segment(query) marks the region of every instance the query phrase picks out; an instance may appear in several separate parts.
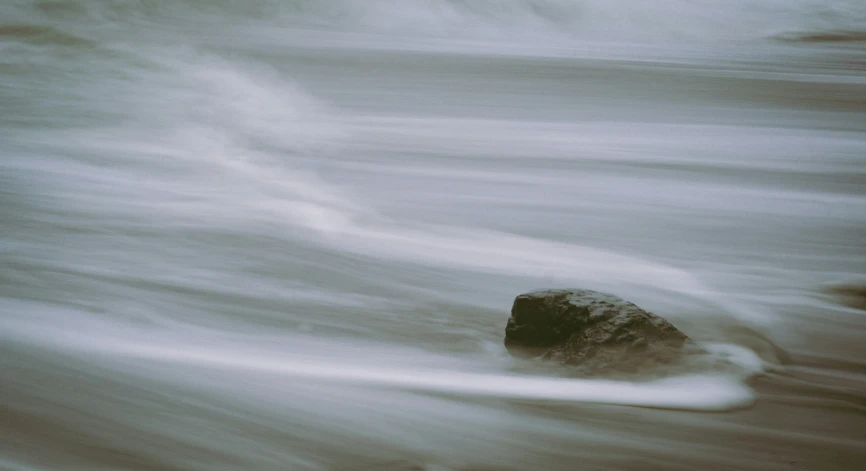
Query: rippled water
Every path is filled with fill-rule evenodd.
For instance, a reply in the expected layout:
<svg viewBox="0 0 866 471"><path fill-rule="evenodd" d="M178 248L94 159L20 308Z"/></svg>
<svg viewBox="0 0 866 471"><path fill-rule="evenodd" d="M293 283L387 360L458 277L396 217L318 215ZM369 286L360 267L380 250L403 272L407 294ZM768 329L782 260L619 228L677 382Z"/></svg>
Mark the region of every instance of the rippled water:
<svg viewBox="0 0 866 471"><path fill-rule="evenodd" d="M866 451L866 287L866 5L857 1L456 1L204 1L30 1L6 1L0 8L0 402L0 468L12 470L522 470L861 469ZM574 378L542 365L510 359L501 343L513 296L541 287L582 287L615 293L667 318L706 347L711 359L638 378Z"/></svg>

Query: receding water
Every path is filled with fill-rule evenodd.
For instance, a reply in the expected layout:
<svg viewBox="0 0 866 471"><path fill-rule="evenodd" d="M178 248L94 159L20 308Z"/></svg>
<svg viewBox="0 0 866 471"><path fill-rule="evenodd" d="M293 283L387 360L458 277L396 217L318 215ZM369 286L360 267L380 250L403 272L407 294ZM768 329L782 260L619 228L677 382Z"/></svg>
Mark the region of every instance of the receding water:
<svg viewBox="0 0 866 471"><path fill-rule="evenodd" d="M857 470L866 462L866 29L866 4L860 1L422 0L138 0L7 0L0 7L0 466L9 470L579 470ZM670 320L707 349L706 359L644 376L576 378L542 365L510 358L502 344L509 308L516 294L543 287L578 287L612 292Z"/></svg>

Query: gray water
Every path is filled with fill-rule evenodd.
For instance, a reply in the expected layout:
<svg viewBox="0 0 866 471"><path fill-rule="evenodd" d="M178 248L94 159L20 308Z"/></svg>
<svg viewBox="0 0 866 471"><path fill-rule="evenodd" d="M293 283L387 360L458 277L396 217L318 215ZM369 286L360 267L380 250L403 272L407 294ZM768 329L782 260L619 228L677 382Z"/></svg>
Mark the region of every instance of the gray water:
<svg viewBox="0 0 866 471"><path fill-rule="evenodd" d="M9 470L522 470L861 469L866 458L866 293L866 4L856 1L424 0L4 1L0 8L0 466ZM513 296L542 287L581 287L615 293L667 318L710 351L709 359L644 376L576 378L537 363L511 359L501 344Z"/></svg>

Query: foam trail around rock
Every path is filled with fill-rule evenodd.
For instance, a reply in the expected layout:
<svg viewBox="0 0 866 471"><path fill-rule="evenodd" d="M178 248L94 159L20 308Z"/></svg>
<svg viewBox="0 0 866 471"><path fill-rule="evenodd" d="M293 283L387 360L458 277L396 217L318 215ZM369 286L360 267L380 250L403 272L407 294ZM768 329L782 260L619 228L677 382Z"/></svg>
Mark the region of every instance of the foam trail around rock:
<svg viewBox="0 0 866 471"><path fill-rule="evenodd" d="M213 352L136 348L126 354L155 361L166 361L176 364L254 371L310 380L364 386L402 389L426 393L436 393L527 400L598 403L691 410L722 411L751 405L755 399L751 391L731 378L711 375L684 376L642 383L610 380L550 378L484 373L415 369L400 369L346 366L335 363L318 363L218 355Z"/></svg>
<svg viewBox="0 0 866 471"><path fill-rule="evenodd" d="M341 387L381 388L422 393L538 401L594 403L702 411L721 411L750 406L754 400L753 392L733 374L690 374L643 382L600 379L582 379L532 376L504 372L470 359L391 347L385 350L368 345L339 345L312 341L304 337L282 339L280 344L273 343L275 339L263 337L256 348L232 338L209 338L200 332L195 337L136 332L118 326L79 318L75 325L93 335L70 334L70 329L59 326L47 328L28 322L11 325L4 331L18 340L29 340L41 344L51 338L47 348L60 349L63 354L81 355L110 369L116 369L126 374L152 374L157 371L182 383L196 374L172 374L206 370L226 371L236 380L252 374L264 374L269 383L278 387L287 379ZM361 351L366 353L359 361Z"/></svg>

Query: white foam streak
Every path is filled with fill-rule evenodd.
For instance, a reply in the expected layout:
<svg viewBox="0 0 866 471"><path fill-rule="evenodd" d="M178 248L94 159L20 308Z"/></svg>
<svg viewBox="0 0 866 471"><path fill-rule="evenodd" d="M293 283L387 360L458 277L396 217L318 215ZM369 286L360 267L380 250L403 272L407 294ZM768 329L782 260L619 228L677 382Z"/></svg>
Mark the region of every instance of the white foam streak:
<svg viewBox="0 0 866 471"><path fill-rule="evenodd" d="M620 381L549 378L434 370L349 367L334 363L318 363L289 358L274 360L225 354L221 352L139 347L119 349L110 352L154 360L199 366L235 369L250 372L260 372L308 380L343 383L352 385L404 389L426 393L435 393L516 399L598 403L695 410L726 410L750 405L754 399L752 392L731 378L707 375L678 377L642 383Z"/></svg>
<svg viewBox="0 0 866 471"><path fill-rule="evenodd" d="M153 331L70 313L71 318L47 328L39 319L10 318L2 320L3 336L29 342L70 355L83 355L93 362L131 374L155 375L183 382L198 375L188 369L229 370L233 379L259 373L267 375L269 383L279 388L283 379L301 380L326 384L411 391L420 393L540 401L595 403L690 410L719 411L748 406L754 402L754 393L734 375L718 373L692 374L641 382L620 380L543 377L508 373L498 370L492 358L477 360L390 346L384 346L293 336L251 338L209 334L203 331ZM745 355L734 350L731 355Z"/></svg>
<svg viewBox="0 0 866 471"><path fill-rule="evenodd" d="M499 232L431 226L420 229L410 229L381 227L357 227L350 235L356 238L346 243L364 252L436 265L442 265L487 273L578 281L592 285L604 285L614 282L643 285L658 285L661 279L670 290L702 294L705 290L698 281L686 272L664 265L591 247L560 243Z"/></svg>

